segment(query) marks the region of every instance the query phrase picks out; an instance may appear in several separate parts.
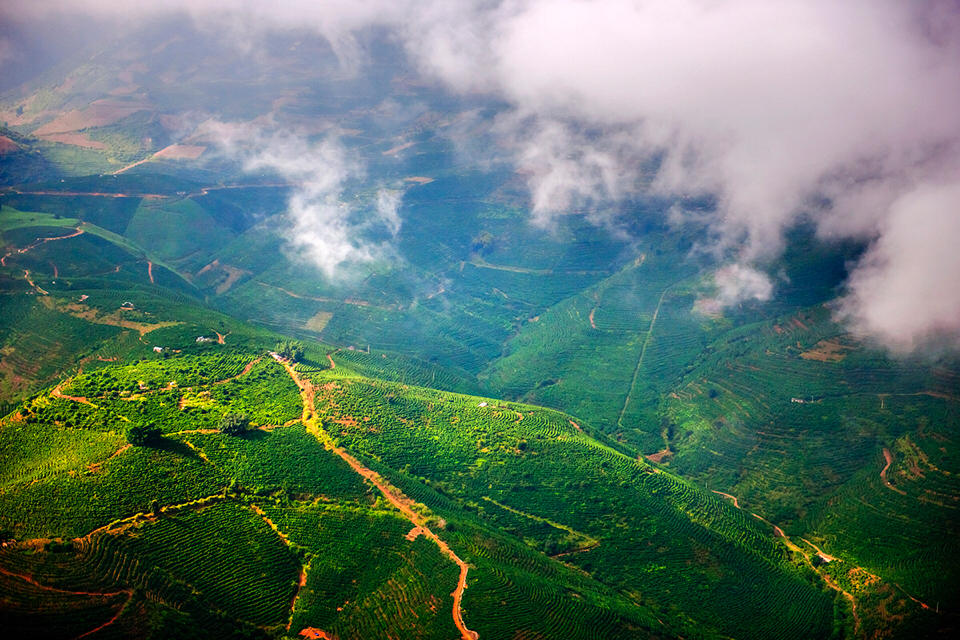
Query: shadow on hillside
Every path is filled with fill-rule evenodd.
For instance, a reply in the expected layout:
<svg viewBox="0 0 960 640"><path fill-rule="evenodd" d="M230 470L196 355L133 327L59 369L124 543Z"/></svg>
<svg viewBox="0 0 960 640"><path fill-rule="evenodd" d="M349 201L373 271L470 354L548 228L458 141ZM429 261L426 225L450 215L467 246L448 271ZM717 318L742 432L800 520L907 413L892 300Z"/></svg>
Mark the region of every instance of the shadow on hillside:
<svg viewBox="0 0 960 640"><path fill-rule="evenodd" d="M155 443L151 443L150 447L159 451L163 451L186 458L197 460L201 460L199 454L194 450L182 442L166 438L160 438Z"/></svg>

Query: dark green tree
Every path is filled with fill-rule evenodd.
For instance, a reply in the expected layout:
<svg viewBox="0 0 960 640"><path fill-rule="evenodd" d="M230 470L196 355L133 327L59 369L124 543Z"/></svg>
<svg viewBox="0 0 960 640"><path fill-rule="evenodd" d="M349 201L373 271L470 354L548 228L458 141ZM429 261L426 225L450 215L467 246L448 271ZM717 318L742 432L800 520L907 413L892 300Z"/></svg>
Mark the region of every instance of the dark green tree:
<svg viewBox="0 0 960 640"><path fill-rule="evenodd" d="M227 412L221 419L219 425L219 430L226 435L241 435L245 433L249 430L249 419L247 415L234 412Z"/></svg>
<svg viewBox="0 0 960 640"><path fill-rule="evenodd" d="M128 428L126 433L127 441L134 446L148 446L159 441L161 437L161 429L150 423L135 423Z"/></svg>
<svg viewBox="0 0 960 640"><path fill-rule="evenodd" d="M302 359L304 352L304 348L302 343L298 341L294 341L284 340L277 343L275 351L282 358L294 362L298 362Z"/></svg>

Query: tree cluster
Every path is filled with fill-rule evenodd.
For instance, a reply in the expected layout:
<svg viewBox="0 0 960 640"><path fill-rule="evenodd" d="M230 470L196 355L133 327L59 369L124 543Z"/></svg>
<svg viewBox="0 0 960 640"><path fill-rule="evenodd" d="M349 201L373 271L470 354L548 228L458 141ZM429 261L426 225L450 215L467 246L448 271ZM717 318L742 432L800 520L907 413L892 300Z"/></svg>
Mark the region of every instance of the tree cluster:
<svg viewBox="0 0 960 640"><path fill-rule="evenodd" d="M302 359L304 352L304 348L302 343L298 341L293 341L285 340L277 343L275 351L280 357L293 362L298 362Z"/></svg>
<svg viewBox="0 0 960 640"><path fill-rule="evenodd" d="M245 433L249 430L249 419L247 415L241 413L231 412L227 412L221 419L219 425L219 430L226 435L241 435Z"/></svg>

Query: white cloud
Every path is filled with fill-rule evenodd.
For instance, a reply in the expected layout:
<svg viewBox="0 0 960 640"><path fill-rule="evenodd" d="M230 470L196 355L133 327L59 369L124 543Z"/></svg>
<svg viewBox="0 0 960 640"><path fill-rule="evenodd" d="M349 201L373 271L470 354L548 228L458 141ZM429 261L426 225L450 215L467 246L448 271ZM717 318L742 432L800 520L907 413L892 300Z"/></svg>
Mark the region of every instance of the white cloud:
<svg viewBox="0 0 960 640"><path fill-rule="evenodd" d="M176 1L121 10L117 0L48 0L5 9L17 13L73 10L130 20L173 10L188 12L198 24L214 30L226 24L243 25L228 32L254 34L262 30L311 29L327 38L347 68L363 68L359 30L379 26L404 46L417 69L457 93L483 92L507 105L495 128L528 178L534 222L547 226L555 216L587 208L597 220L618 199L645 192L682 196L712 194L719 204L711 222L719 253L740 266L718 274L719 281L746 283L728 290L756 298L771 295L755 275L782 252L784 230L802 219L812 220L823 236L862 238L875 244L853 276L843 307L859 328L891 341L895 332L911 344L929 331L949 332L960 327L960 314L944 319L939 300L898 298L915 321L889 332L871 311L889 303L874 283L896 274L919 289L945 275L960 282L960 269L951 261L938 266L923 258L921 239L907 243L899 222L906 202L926 185L952 182L960 170L960 14L954 0L595 0L291 0L266 4L249 0ZM328 197L305 194L299 203L307 210L323 209L304 218L341 220ZM336 241L331 255L363 253ZM662 160L656 175L644 175L654 155ZM955 221L956 210L946 210L933 224Z"/></svg>
<svg viewBox="0 0 960 640"><path fill-rule="evenodd" d="M921 184L906 193L893 203L876 239L849 280L849 292L841 301L841 314L850 320L856 329L901 352L909 352L930 342L948 341L955 347L960 347L960 246L960 181L949 184Z"/></svg>
<svg viewBox="0 0 960 640"><path fill-rule="evenodd" d="M242 162L245 170L251 172L267 170L283 177L295 187L286 207L289 227L282 231L297 254L316 266L331 280L344 277L344 265L379 260L392 253L388 243L366 240L366 231L378 223L386 227L392 238L398 233L401 223L397 210L402 199L402 191L380 190L372 210L358 210L357 206L343 197L345 182L363 176L363 168L332 135L315 142L303 135L287 131L270 131L248 124L209 121L200 126L199 133L217 143L225 154Z"/></svg>
<svg viewBox="0 0 960 640"><path fill-rule="evenodd" d="M764 273L746 265L740 264L730 264L717 270L714 275L714 281L717 291L716 299L725 307L746 300L753 299L763 301L769 300L772 296L774 288L770 278Z"/></svg>

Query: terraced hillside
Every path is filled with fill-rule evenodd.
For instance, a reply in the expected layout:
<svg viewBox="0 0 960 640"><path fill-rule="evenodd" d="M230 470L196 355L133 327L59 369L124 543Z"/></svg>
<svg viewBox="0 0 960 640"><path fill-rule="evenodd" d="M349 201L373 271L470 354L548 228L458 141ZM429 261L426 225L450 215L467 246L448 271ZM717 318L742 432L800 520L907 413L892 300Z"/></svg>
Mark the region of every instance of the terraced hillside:
<svg viewBox="0 0 960 640"><path fill-rule="evenodd" d="M17 623L28 629L50 607L79 612L72 628L125 630L201 621L215 631L244 628L250 634L283 635L288 630L317 629L343 637L451 637L459 620L468 636L507 637L520 633L562 637L685 635L695 628L705 637L817 637L831 634L835 599L815 574L775 539L772 529L713 496L596 441L569 417L553 411L362 378L344 366L300 373L263 352L225 348L217 353L186 353L83 373L22 405L0 428L3 476L0 524L14 540L0 556ZM218 432L218 417L229 412L247 412L253 430L239 437ZM159 424L163 437L148 446L130 446L122 435L132 426ZM715 600L705 608L700 593L709 588ZM464 587L453 600L458 569ZM756 621L781 620L767 629Z"/></svg>
<svg viewBox="0 0 960 640"><path fill-rule="evenodd" d="M782 257L763 266L776 284L770 300L729 303L712 273L736 256L713 250L715 198L639 194L658 171L656 156L642 162L634 195L599 208L575 199L548 221L540 218L529 188L544 176L517 164L517 141L495 132L509 114L484 96L455 96L405 73L396 41L360 42L373 63L360 74L338 65L341 52L315 33L260 41L243 51L178 16L102 42L0 95L0 539L0 623L29 637L596 638L952 638L960 627L960 516L960 361L941 352L897 359L838 323L834 304L870 242L828 240L803 221L785 231ZM299 341L296 363L272 355L289 340ZM365 256L327 268L342 250ZM328 143L343 158L316 157Z"/></svg>

